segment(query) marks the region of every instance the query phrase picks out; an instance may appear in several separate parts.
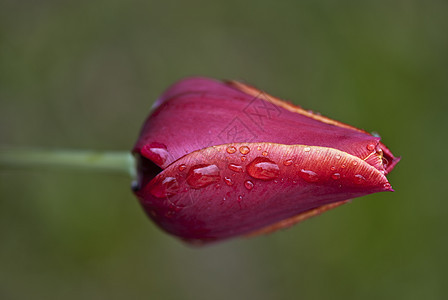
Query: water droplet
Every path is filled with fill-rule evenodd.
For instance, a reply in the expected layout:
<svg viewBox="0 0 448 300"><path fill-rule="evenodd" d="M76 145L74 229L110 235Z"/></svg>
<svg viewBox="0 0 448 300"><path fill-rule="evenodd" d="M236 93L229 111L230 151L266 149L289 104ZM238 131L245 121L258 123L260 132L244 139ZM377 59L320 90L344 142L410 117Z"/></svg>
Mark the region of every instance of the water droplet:
<svg viewBox="0 0 448 300"><path fill-rule="evenodd" d="M229 186L232 186L234 183L231 178L227 177L224 177L224 179L225 183Z"/></svg>
<svg viewBox="0 0 448 300"><path fill-rule="evenodd" d="M278 180L276 180L272 181L276 184L278 183Z"/></svg>
<svg viewBox="0 0 448 300"><path fill-rule="evenodd" d="M357 166L356 165L359 163L357 161L353 161L353 165Z"/></svg>
<svg viewBox="0 0 448 300"><path fill-rule="evenodd" d="M238 196L238 201L241 202L243 200L243 196L241 195Z"/></svg>
<svg viewBox="0 0 448 300"><path fill-rule="evenodd" d="M239 165L232 163L231 162L228 166L229 169L235 172L243 172L243 167Z"/></svg>
<svg viewBox="0 0 448 300"><path fill-rule="evenodd" d="M151 187L150 192L152 195L158 198L165 198L173 196L179 192L180 188L176 178L174 177L167 177L157 182Z"/></svg>
<svg viewBox="0 0 448 300"><path fill-rule="evenodd" d="M244 183L245 187L249 190L251 190L254 186L253 182L249 181L251 180L246 180Z"/></svg>
<svg viewBox="0 0 448 300"><path fill-rule="evenodd" d="M227 153L232 154L236 152L238 150L233 146L231 146L226 149Z"/></svg>
<svg viewBox="0 0 448 300"><path fill-rule="evenodd" d="M248 154L250 152L250 148L246 146L241 146L239 149L240 153L244 155Z"/></svg>
<svg viewBox="0 0 448 300"><path fill-rule="evenodd" d="M159 166L163 165L167 159L168 157L168 152L165 145L160 143L151 143L142 147L141 152L142 155L152 161Z"/></svg>
<svg viewBox="0 0 448 300"><path fill-rule="evenodd" d="M371 144L373 143L367 145L367 150L372 151L375 149L375 144Z"/></svg>
<svg viewBox="0 0 448 300"><path fill-rule="evenodd" d="M263 156L267 156L268 154L269 153L265 151L263 152L262 153Z"/></svg>
<svg viewBox="0 0 448 300"><path fill-rule="evenodd" d="M341 166L342 169L346 168L346 166L347 165L343 164Z"/></svg>
<svg viewBox="0 0 448 300"><path fill-rule="evenodd" d="M261 146L257 146L257 150L260 151L261 151L262 147Z"/></svg>
<svg viewBox="0 0 448 300"><path fill-rule="evenodd" d="M179 165L178 170L182 172L183 171L188 167L184 164L180 164L182 165Z"/></svg>
<svg viewBox="0 0 448 300"><path fill-rule="evenodd" d="M169 212L168 210L165 214L165 217L168 218L173 218L176 212L171 210Z"/></svg>
<svg viewBox="0 0 448 300"><path fill-rule="evenodd" d="M246 156L242 156L241 159L242 162L246 161L247 157L246 159Z"/></svg>
<svg viewBox="0 0 448 300"><path fill-rule="evenodd" d="M335 171L336 169L336 167L335 166L331 166L330 169L331 171Z"/></svg>
<svg viewBox="0 0 448 300"><path fill-rule="evenodd" d="M366 181L365 177L360 174L358 174L354 176L354 183L357 184L362 184Z"/></svg>
<svg viewBox="0 0 448 300"><path fill-rule="evenodd" d="M385 189L390 189L391 188L391 184L389 183L385 183L384 186Z"/></svg>
<svg viewBox="0 0 448 300"><path fill-rule="evenodd" d="M383 156L382 159L382 161L384 168L388 168L387 167L389 163L388 159L387 158Z"/></svg>
<svg viewBox="0 0 448 300"><path fill-rule="evenodd" d="M263 157L256 157L252 162L247 165L246 169L249 175L254 178L265 180L271 180L276 178L279 176L280 172L279 166L274 162L267 158Z"/></svg>
<svg viewBox="0 0 448 300"><path fill-rule="evenodd" d="M303 168L300 172L300 175L305 181L310 182L317 182L319 179L318 174L313 171L309 170L305 170Z"/></svg>
<svg viewBox="0 0 448 300"><path fill-rule="evenodd" d="M339 173L335 173L331 175L332 179L336 180L340 179L341 175Z"/></svg>
<svg viewBox="0 0 448 300"><path fill-rule="evenodd" d="M131 187L132 191L136 192L137 191L140 189L140 186L138 181L137 180L133 180L131 184Z"/></svg>
<svg viewBox="0 0 448 300"><path fill-rule="evenodd" d="M286 166L288 166L292 165L293 161L292 159L287 159L289 160L286 160L282 163Z"/></svg>
<svg viewBox="0 0 448 300"><path fill-rule="evenodd" d="M336 155L335 158L339 160L341 157L340 155Z"/></svg>
<svg viewBox="0 0 448 300"><path fill-rule="evenodd" d="M218 166L214 165L199 164L191 167L187 175L186 180L188 184L194 188L202 188L207 186L220 180L220 172Z"/></svg>
<svg viewBox="0 0 448 300"><path fill-rule="evenodd" d="M377 132L374 131L372 132L371 133L372 136L381 138L380 134Z"/></svg>
<svg viewBox="0 0 448 300"><path fill-rule="evenodd" d="M302 150L305 152L308 152L312 149L310 147L306 147Z"/></svg>

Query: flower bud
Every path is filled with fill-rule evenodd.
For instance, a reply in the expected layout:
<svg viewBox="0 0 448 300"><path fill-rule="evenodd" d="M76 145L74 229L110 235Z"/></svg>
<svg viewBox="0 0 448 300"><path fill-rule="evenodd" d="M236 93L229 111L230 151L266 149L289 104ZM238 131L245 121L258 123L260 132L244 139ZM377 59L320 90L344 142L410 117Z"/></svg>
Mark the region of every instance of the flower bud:
<svg viewBox="0 0 448 300"><path fill-rule="evenodd" d="M252 87L236 81L221 82L205 78L187 78L171 86L156 103L151 114L145 122L133 152L137 158L138 181L134 192L151 219L166 231L192 243L217 241L237 236L271 232L277 229L288 227L300 221L345 203L350 199L377 192L392 190L386 176L399 161L376 136L346 124L319 115L278 99Z"/></svg>

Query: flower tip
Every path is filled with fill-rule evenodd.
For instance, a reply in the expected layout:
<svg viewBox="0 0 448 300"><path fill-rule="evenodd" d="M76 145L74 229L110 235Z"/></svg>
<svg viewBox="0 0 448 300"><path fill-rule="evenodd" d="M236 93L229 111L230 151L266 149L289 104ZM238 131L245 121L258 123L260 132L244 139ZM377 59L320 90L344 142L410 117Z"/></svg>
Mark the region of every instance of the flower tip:
<svg viewBox="0 0 448 300"><path fill-rule="evenodd" d="M394 190L389 182L387 182L383 185L384 191L395 192L395 190Z"/></svg>

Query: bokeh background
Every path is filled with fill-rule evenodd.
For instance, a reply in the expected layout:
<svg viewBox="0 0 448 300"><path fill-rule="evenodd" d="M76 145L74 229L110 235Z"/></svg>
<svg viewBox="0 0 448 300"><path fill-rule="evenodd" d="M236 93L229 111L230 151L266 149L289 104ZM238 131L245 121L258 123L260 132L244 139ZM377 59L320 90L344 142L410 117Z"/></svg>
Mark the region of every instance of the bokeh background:
<svg viewBox="0 0 448 300"><path fill-rule="evenodd" d="M128 178L97 173L9 170L0 170L0 299L403 299L443 299L448 293L447 187L448 39L448 2L443 0L417 1L198 1L117 1L28 1L0 0L0 144L9 146L107 150L126 150L131 148L154 100L169 85L182 77L196 75L244 80L270 93L331 117L380 134L385 142L402 160L389 177L396 192L366 196L285 231L252 239L237 239L205 248L191 248L158 230L145 216L131 192Z"/></svg>

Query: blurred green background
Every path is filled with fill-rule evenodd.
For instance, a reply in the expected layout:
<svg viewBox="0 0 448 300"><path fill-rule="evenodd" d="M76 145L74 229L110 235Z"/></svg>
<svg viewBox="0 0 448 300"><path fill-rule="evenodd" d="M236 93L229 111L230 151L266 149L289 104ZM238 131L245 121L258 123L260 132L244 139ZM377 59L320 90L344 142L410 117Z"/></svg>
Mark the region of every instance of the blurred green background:
<svg viewBox="0 0 448 300"><path fill-rule="evenodd" d="M196 75L244 80L275 95L331 117L380 134L384 142L402 160L389 177L396 192L370 195L287 230L249 240L238 239L199 249L189 247L160 231L147 219L130 191L128 179L117 176L76 172L0 170L0 299L411 299L443 299L448 294L447 181L448 39L448 2L443 0L417 1L179 1L26 1L0 0L0 144L28 147L118 150L130 150L153 102L166 87L182 77Z"/></svg>

